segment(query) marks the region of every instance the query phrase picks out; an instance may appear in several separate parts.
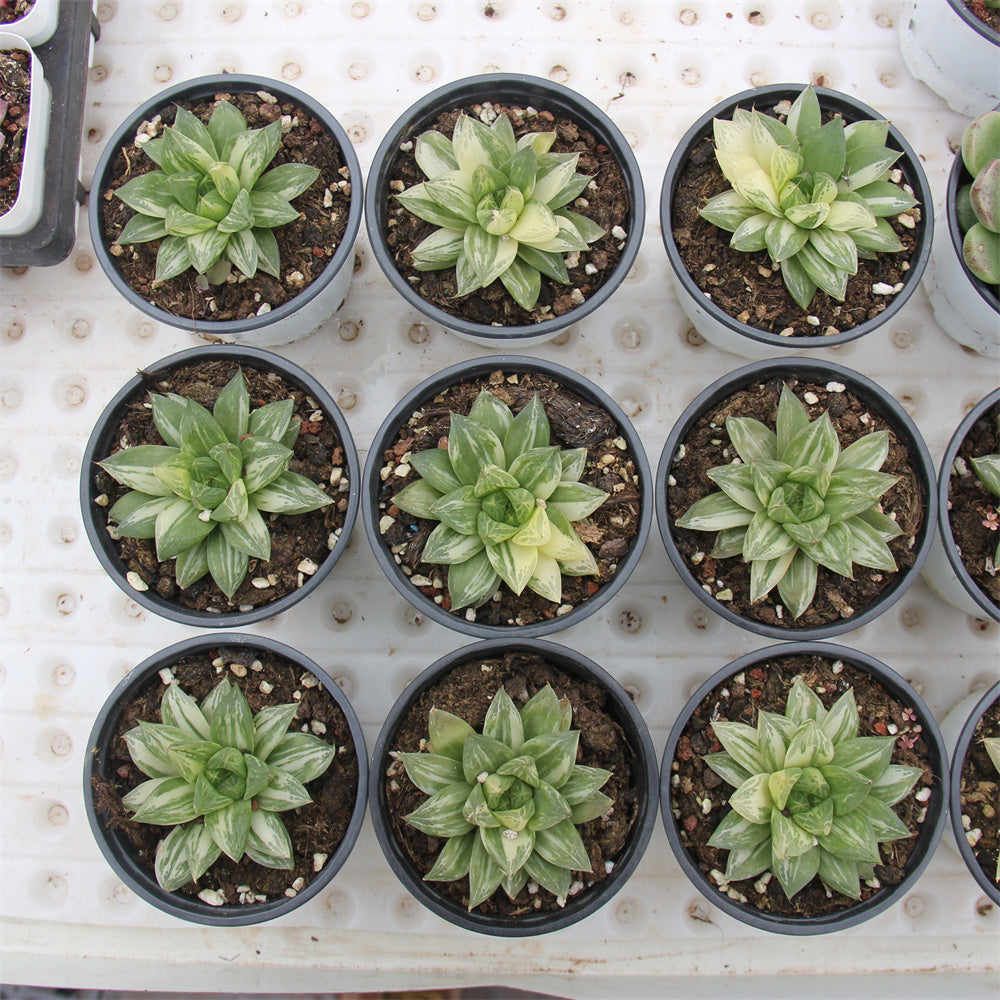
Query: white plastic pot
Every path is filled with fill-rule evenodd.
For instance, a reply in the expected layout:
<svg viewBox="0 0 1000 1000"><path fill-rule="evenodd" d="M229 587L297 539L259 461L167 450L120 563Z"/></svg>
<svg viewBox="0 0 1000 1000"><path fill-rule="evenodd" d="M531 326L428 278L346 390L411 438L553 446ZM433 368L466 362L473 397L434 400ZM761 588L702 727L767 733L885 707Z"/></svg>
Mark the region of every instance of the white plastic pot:
<svg viewBox="0 0 1000 1000"><path fill-rule="evenodd" d="M1000 297L997 290L974 276L965 265L963 257L963 237L957 219L957 195L961 186L972 182L959 152L955 157L950 173L944 202L936 222L931 255L925 279L925 285L938 325L955 341L986 357L1000 359ZM995 75L1000 76L1000 67Z"/></svg>
<svg viewBox="0 0 1000 1000"><path fill-rule="evenodd" d="M11 208L0 217L0 236L16 236L27 232L35 226L41 216L44 192L46 151L48 139L51 104L51 94L41 63L30 47L20 35L9 32L0 32L0 50L17 49L28 53L30 62L30 86L29 115L18 196Z"/></svg>
<svg viewBox="0 0 1000 1000"><path fill-rule="evenodd" d="M953 111L974 118L1000 101L1000 37L974 16L961 0L909 0L900 18L900 46L904 61L913 75L946 101Z"/></svg>
<svg viewBox="0 0 1000 1000"><path fill-rule="evenodd" d="M35 0L31 9L20 19L7 25L9 29L17 33L31 46L38 46L48 41L54 33L58 24L60 0Z"/></svg>

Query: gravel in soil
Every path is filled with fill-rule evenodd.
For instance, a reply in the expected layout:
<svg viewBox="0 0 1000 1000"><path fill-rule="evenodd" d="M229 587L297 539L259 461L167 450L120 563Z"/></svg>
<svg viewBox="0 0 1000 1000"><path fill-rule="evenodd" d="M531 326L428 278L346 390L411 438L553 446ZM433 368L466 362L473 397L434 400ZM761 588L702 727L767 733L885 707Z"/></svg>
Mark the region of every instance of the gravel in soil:
<svg viewBox="0 0 1000 1000"><path fill-rule="evenodd" d="M198 880L176 891L193 896L207 889L223 894L227 905L261 903L257 896L276 899L302 890L322 867L319 856L332 857L346 833L354 809L359 773L357 755L345 714L315 677L285 658L261 648L221 647L186 656L170 669L183 690L201 701L224 676L243 691L254 714L266 706L298 703L299 709L289 731L308 731L338 749L328 771L305 786L314 802L281 815L293 843L295 867L290 870L269 869L245 858L237 864L224 855ZM167 831L162 827L132 822L120 798L147 778L131 761L123 736L141 721L160 722L159 708L165 685L156 674L122 708L122 713L100 775L92 779L96 809L107 816L107 827L122 833L141 864L153 873L156 846Z"/></svg>
<svg viewBox="0 0 1000 1000"><path fill-rule="evenodd" d="M913 221L911 228L896 218L887 220L905 247L899 253L879 254L876 260L860 260L858 272L848 280L844 303L818 290L807 310L803 310L788 293L779 271L766 251L746 253L730 249L731 234L710 224L698 214L710 198L731 188L716 160L713 140L709 135L695 145L681 171L671 206L671 229L681 260L698 287L718 306L735 319L763 331L788 337L834 335L877 317L891 302L896 290L885 294L874 291L875 287L894 290L905 281L923 224L919 205L902 216ZM769 114L771 109L757 108Z"/></svg>
<svg viewBox="0 0 1000 1000"><path fill-rule="evenodd" d="M869 674L849 664L819 656L793 656L763 661L724 682L702 699L680 737L671 767L671 805L682 844L705 877L735 900L768 914L793 917L819 916L857 905L851 898L827 890L817 876L789 902L776 879L764 876L727 883L720 877L726 867L728 851L707 846L711 833L729 811L728 800L735 790L705 764L704 755L722 750L710 726L716 718L755 726L759 710L783 714L789 689L800 674L828 708L849 687L853 687L860 714L859 736L898 734L891 762L924 769L912 792L893 808L911 832L911 838L880 845L883 863L874 867L877 885L861 884L861 902L902 880L919 836L930 794L939 789L920 722L912 707L899 702Z"/></svg>
<svg viewBox="0 0 1000 1000"><path fill-rule="evenodd" d="M447 588L447 567L422 562L425 540L438 523L405 514L391 500L413 477L405 460L407 455L439 446L448 439L451 412L467 414L481 389L487 389L518 413L538 391L549 418L553 443L565 448L587 447L589 459L581 481L609 493L608 499L584 522L576 524L578 534L595 556L599 572L587 577L563 576L562 603L551 602L527 588L518 598L503 582L495 597L474 611L474 622L492 626L520 626L551 619L587 601L612 579L620 563L626 556L639 529L643 483L637 482L638 470L617 425L605 411L566 390L551 379L535 373L508 374L500 371L458 384L425 401L391 441L382 455L384 475L377 500L383 541L422 594L457 616L469 618L469 609L451 609Z"/></svg>
<svg viewBox="0 0 1000 1000"><path fill-rule="evenodd" d="M884 429L890 432L890 452L881 471L901 478L881 499L882 508L903 530L904 534L888 543L900 573L914 564L914 540L924 521L927 498L907 450L881 415L849 391L831 391L827 386L792 377L752 385L718 404L697 420L682 443L684 458L676 458L668 471L667 502L669 516L675 520L699 499L719 489L707 476L708 469L730 463L737 456L724 427L728 416L751 416L774 428L782 383L786 381L800 400L816 398L804 404L812 421L828 408L843 449L865 434ZM789 630L828 625L863 611L894 583L899 575L855 565L853 580L819 566L816 594L810 607L796 620L783 608L776 588L755 604L750 604L750 565L739 556L718 561L709 556L716 534L670 526L680 554L696 578L714 596L732 590L733 598L724 605L745 619Z"/></svg>
<svg viewBox="0 0 1000 1000"><path fill-rule="evenodd" d="M1000 699L986 709L975 728L962 768L960 789L962 820L970 846L978 864L989 881L998 886L998 856L1000 852L1000 823L997 818L997 810L1000 806L998 794L1000 775L981 742L985 738L1000 738Z"/></svg>
<svg viewBox="0 0 1000 1000"><path fill-rule="evenodd" d="M523 310L511 297L499 280L458 299L454 267L433 272L417 271L412 265L411 250L438 227L423 221L390 199L387 217L386 243L397 269L423 299L447 313L475 323L503 327L531 325L566 314L592 296L613 273L624 248L630 201L626 179L611 150L589 131L572 121L545 110L537 111L501 104L479 105L444 112L430 126L450 138L461 112L477 117L505 111L511 119L516 138L528 132L557 132L551 153L580 153L577 172L593 176L591 184L569 209L589 217L605 229L605 235L586 250L566 256L570 282L567 286L542 276L540 298L532 311ZM411 153L398 155L390 168L390 189L398 193L426 179Z"/></svg>
<svg viewBox="0 0 1000 1000"><path fill-rule="evenodd" d="M581 892L606 879L627 843L641 808L637 788L640 772L636 754L614 716L610 698L600 685L580 680L564 672L532 652L512 652L498 658L469 660L422 694L401 720L389 743L393 752L418 752L427 737L429 712L433 706L464 718L476 731L481 731L487 710L496 691L503 686L518 708L548 683L559 697L568 697L573 709L572 728L581 732L576 763L607 769L613 774L601 791L615 802L607 814L578 827L592 864L592 873L574 873ZM393 760L386 771L386 791L391 829L421 875L431 869L446 840L429 836L409 827L404 818L428 797L412 784L400 762ZM556 897L540 886L533 894L526 886L512 902L501 888L476 909L481 914L509 917L561 909ZM445 896L465 908L468 900L468 877L452 883L430 883Z"/></svg>
<svg viewBox="0 0 1000 1000"><path fill-rule="evenodd" d="M20 189L21 175L28 123L30 94L30 63L28 53L18 49L0 50L0 215L9 211L17 199Z"/></svg>
<svg viewBox="0 0 1000 1000"><path fill-rule="evenodd" d="M995 607L1000 608L1000 581L995 560L1000 533L998 518L1000 499L987 490L975 474L971 459L1000 453L1000 430L998 426L1000 407L998 403L972 425L960 447L950 474L948 495L949 507L948 517L962 563L982 592Z"/></svg>
<svg viewBox="0 0 1000 1000"><path fill-rule="evenodd" d="M273 602L297 590L319 568L337 544L346 518L349 486L345 451L332 422L302 390L274 373L243 366L253 409L270 402L291 397L295 399L294 416L303 423L289 469L313 480L331 497L331 505L302 515L265 515L271 535L271 560L251 559L245 579L230 601L208 574L182 590L175 582L175 560L158 561L154 539L118 539L115 544L127 572L133 572L158 596L193 610L219 613L246 610ZM240 367L235 360L224 359L185 366L165 374L153 371L145 374L149 391L159 393L172 392L189 397L211 409L218 394ZM125 447L164 443L155 426L145 390L129 403L113 437L115 452ZM94 513L99 524L107 523L106 513L127 490L96 465L94 471L95 496L105 495L109 502Z"/></svg>
<svg viewBox="0 0 1000 1000"><path fill-rule="evenodd" d="M242 112L251 129L263 127L278 119L289 125L271 167L290 162L307 163L320 169L320 177L292 203L301 213L298 219L273 230L279 247L281 278L275 278L259 269L253 278L246 278L235 268L227 281L200 290L193 269L158 285L153 281L160 240L121 247L115 241L134 211L112 195L113 191L138 176L158 168L134 143L121 148L111 163L109 190L100 193L101 234L123 279L140 297L179 317L207 323L248 318L274 309L301 292L322 274L346 231L349 215L351 178L338 144L317 119L295 105L262 93L224 93L184 106L207 124L217 100L229 100ZM163 126L172 124L176 111L173 104L162 109L142 134L160 135Z"/></svg>

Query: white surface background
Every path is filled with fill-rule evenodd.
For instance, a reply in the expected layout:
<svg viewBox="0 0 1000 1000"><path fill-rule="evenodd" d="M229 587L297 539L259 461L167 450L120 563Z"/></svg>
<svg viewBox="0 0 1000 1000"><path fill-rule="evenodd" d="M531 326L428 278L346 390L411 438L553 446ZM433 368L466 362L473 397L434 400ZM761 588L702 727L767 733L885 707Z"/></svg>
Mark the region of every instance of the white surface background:
<svg viewBox="0 0 1000 1000"><path fill-rule="evenodd" d="M117 680L144 656L193 632L142 612L104 576L86 542L76 501L83 443L106 401L137 369L193 343L187 335L150 321L118 299L94 259L84 213L69 260L54 268L1 272L0 325L2 623L2 980L61 986L284 992L502 983L575 996L713 996L726 976L731 995L935 995L936 990L989 995L997 987L999 917L945 844L913 892L888 913L832 939L787 939L748 930L707 904L682 876L659 825L635 877L605 909L565 931L533 940L497 941L461 932L423 910L393 878L366 823L355 852L327 892L281 921L243 930L202 929L162 916L121 886L93 844L82 805L81 772L91 721ZM742 363L693 337L673 295L658 226L659 189L668 157L691 121L723 97L759 83L816 81L854 95L892 118L922 157L938 202L964 121L908 75L897 48L897 0L798 0L641 2L263 2L102 0L84 123L82 178L87 187L103 141L131 108L169 83L226 69L285 79L326 103L349 131L365 173L383 132L415 98L455 78L495 70L526 72L566 83L603 108L629 137L643 171L648 207L643 245L629 280L599 312L532 353L576 368L608 390L633 418L654 469L669 428L699 388ZM659 754L682 701L710 672L762 641L711 616L677 579L654 528L639 568L620 595L591 620L553 637L592 656L634 690ZM282 618L248 629L297 645L344 681L371 744L393 699L426 664L465 640L417 616L380 575L358 523L348 551L316 595ZM396 395L455 360L488 353L420 320L391 290L359 238L360 267L343 310L309 339L279 350L324 380L345 411L362 457ZM903 401L937 457L964 411L998 384L998 365L963 351L937 328L921 289L886 330L825 354L878 380ZM970 691L998 677L998 627L949 609L920 582L882 618L841 640L873 653L917 684L938 717Z"/></svg>

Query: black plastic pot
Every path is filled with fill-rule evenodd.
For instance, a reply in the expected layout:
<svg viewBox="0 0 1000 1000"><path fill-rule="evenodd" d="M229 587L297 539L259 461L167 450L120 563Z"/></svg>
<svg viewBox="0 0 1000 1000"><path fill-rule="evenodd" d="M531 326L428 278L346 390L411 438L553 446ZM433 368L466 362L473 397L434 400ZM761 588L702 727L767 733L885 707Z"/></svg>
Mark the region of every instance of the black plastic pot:
<svg viewBox="0 0 1000 1000"><path fill-rule="evenodd" d="M626 690L600 666L578 652L547 641L518 639L510 641L491 640L464 647L439 658L412 681L397 699L384 722L373 751L369 773L369 805L376 836L388 863L405 888L433 913L464 929L501 937L535 936L568 927L602 907L622 888L642 858L656 820L658 792L655 752L645 723ZM470 911L435 890L435 884L424 880L393 834L388 818L384 783L398 725L413 703L455 668L471 660L502 656L514 650L537 654L566 674L603 687L609 695L608 711L621 727L635 756L636 796L640 806L629 841L607 878L568 899L564 908L548 913L534 912L520 917L496 917Z"/></svg>
<svg viewBox="0 0 1000 1000"><path fill-rule="evenodd" d="M172 621L197 627L226 628L244 626L281 614L316 590L338 561L346 547L358 513L360 490L360 464L347 421L333 399L320 382L293 362L267 351L238 345L217 345L192 348L166 357L129 380L104 409L89 438L81 466L80 501L84 525L90 544L106 572L121 590L142 607ZM334 425L343 448L350 488L347 492L348 506L339 540L314 573L293 593L249 611L234 611L217 614L195 610L163 598L152 589L141 591L135 589L126 581L127 569L107 531L107 511L95 502L100 493L95 483L94 466L113 452L116 443L113 436L130 399L148 391L151 383L179 366L217 359L232 359L247 368L274 371L309 395Z"/></svg>
<svg viewBox="0 0 1000 1000"><path fill-rule="evenodd" d="M961 714L965 701L955 708L960 714L954 723L960 728L951 749L950 791L949 798L950 823L958 851L971 875L995 905L1000 905L1000 886L988 877L978 862L968 841L963 823L962 796L962 772L975 729L984 713L1000 699L1000 680L977 697L973 696L973 704L967 715ZM941 724L947 741L954 734L950 732L952 719L950 713Z"/></svg>
<svg viewBox="0 0 1000 1000"><path fill-rule="evenodd" d="M711 676L689 699L671 729L662 760L660 779L660 804L662 819L672 851L686 876L708 901L744 924L776 933L801 936L827 933L858 925L888 908L910 891L932 857L945 825L948 799L948 758L942 737L932 713L911 685L882 662L867 654L838 645L810 641L775 645L751 652L731 662ZM940 783L932 791L915 848L908 861L903 879L895 885L883 887L867 900L835 913L811 917L792 917L766 913L731 898L704 874L683 844L673 812L671 778L678 742L698 705L716 688L736 675L770 660L801 655L814 655L842 661L873 676L894 698L915 709L929 753L933 773Z"/></svg>
<svg viewBox="0 0 1000 1000"><path fill-rule="evenodd" d="M467 339L498 349L527 346L550 339L560 330L585 318L605 302L625 279L635 259L642 237L645 214L644 188L638 164L625 138L605 113L571 89L545 79L520 74L494 73L461 79L441 87L415 102L389 129L375 154L369 174L365 203L366 225L373 254L392 285L411 306L433 321ZM425 301L398 271L384 240L392 192L389 188L391 168L400 151L400 146L426 130L442 112L483 101L516 103L568 116L596 135L614 154L628 182L630 203L625 248L617 266L598 291L584 303L564 315L537 324L499 328L458 318Z"/></svg>
<svg viewBox="0 0 1000 1000"><path fill-rule="evenodd" d="M917 577L927 557L934 534L937 508L934 467L925 443L915 424L899 403L884 389L872 380L849 368L816 358L791 357L754 362L732 372L711 384L692 401L672 428L660 457L656 475L656 514L659 531L671 562L692 593L708 607L727 621L762 636L773 639L823 639L841 635L874 620L899 599ZM742 617L706 592L679 551L667 505L667 480L678 449L702 414L733 394L755 383L786 378L797 376L824 383L834 381L841 383L891 425L896 436L906 449L925 496L924 519L914 541L914 562L910 568L897 573L895 581L873 604L850 617L824 626L782 628Z"/></svg>
<svg viewBox="0 0 1000 1000"><path fill-rule="evenodd" d="M731 119L735 107L769 109L782 100L794 101L805 85L786 84L771 85L744 91L714 106L690 127L677 146L668 164L661 189L660 204L661 232L680 304L701 335L717 347L746 357L761 358L807 349L833 347L869 334L885 324L903 307L918 285L930 254L933 228L933 196L918 156L895 127L890 123L887 145L904 153L895 166L902 171L904 183L911 186L921 208L921 221L917 223L918 242L902 290L891 297L885 309L877 316L845 331L832 335L782 337L741 322L721 309L699 288L682 261L673 235L672 204L682 170L692 149L712 131L713 118ZM835 91L815 87L822 110L838 112L847 123L862 120L883 120L884 116L856 99ZM772 279L781 283L780 274Z"/></svg>
<svg viewBox="0 0 1000 1000"><path fill-rule="evenodd" d="M923 574L928 583L936 593L953 606L969 614L979 617L985 616L1000 623L1000 609L989 598L972 578L961 559L951 526L949 492L952 470L956 456L971 428L1000 402L1000 387L990 393L966 414L953 435L942 459L937 480L937 530Z"/></svg>
<svg viewBox="0 0 1000 1000"><path fill-rule="evenodd" d="M186 81L163 90L137 108L116 130L103 150L94 173L88 212L90 233L98 261L115 289L131 304L153 320L208 337L261 346L282 344L306 336L342 306L354 267L354 244L360 225L363 201L363 184L359 163L346 132L329 110L306 93L271 78L224 73ZM110 177L112 161L122 146L130 146L140 125L176 103L196 101L220 93L255 93L262 90L302 107L323 124L339 146L350 173L351 195L348 226L340 243L321 274L300 293L266 313L239 320L197 321L162 310L135 293L122 277L101 231L100 208Z"/></svg>
<svg viewBox="0 0 1000 1000"><path fill-rule="evenodd" d="M330 675L307 656L284 644L270 638L236 633L221 633L189 638L156 652L130 671L109 696L95 722L88 741L83 773L83 795L92 832L102 853L115 872L130 889L147 902L166 913L199 924L222 926L239 926L264 922L286 914L314 897L328 885L350 855L363 822L366 805L367 775L367 755L362 729L350 702ZM151 870L141 863L133 846L120 830L107 827L105 815L96 806L92 779L99 777L113 779L113 756L111 748L123 709L134 692L162 669L168 668L183 657L219 647L265 650L286 658L317 678L337 703L347 719L358 762L358 789L348 829L338 848L327 860L321 871L294 897L285 896L258 904L211 906L197 897L162 890Z"/></svg>
<svg viewBox="0 0 1000 1000"><path fill-rule="evenodd" d="M569 369L546 360L512 355L497 355L460 362L425 380L404 396L393 408L376 433L366 461L362 513L365 529L377 562L397 591L425 616L458 632L482 639L504 636L539 637L567 628L590 616L605 604L621 589L641 557L652 521L653 499L648 464L642 442L628 418L614 400L596 385ZM626 556L619 563L613 578L594 595L564 615L530 625L498 627L469 621L461 614L452 614L423 594L396 563L379 530L380 512L378 505L383 450L391 444L400 428L414 411L447 387L497 371L542 373L606 411L616 424L638 469L642 499L639 528Z"/></svg>

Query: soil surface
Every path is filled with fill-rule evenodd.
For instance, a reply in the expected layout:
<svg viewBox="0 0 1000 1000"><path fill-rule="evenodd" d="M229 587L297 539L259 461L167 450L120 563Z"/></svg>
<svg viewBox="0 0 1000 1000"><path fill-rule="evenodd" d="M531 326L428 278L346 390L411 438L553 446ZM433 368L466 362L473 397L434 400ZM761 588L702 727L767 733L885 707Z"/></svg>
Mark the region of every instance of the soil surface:
<svg viewBox="0 0 1000 1000"><path fill-rule="evenodd" d="M0 215L6 213L14 205L19 193L29 114L30 86L30 61L27 53L19 49L0 50Z"/></svg>
<svg viewBox="0 0 1000 1000"><path fill-rule="evenodd" d="M184 106L207 124L217 100L229 100L242 112L250 128L260 128L282 118L290 123L271 167L290 162L308 163L320 169L319 179L292 203L301 212L299 219L273 230L278 242L282 275L279 280L259 270L253 279L247 279L235 268L226 282L200 290L193 268L157 286L153 282L159 240L121 247L115 241L134 211L112 195L114 191L135 177L158 168L135 144L122 147L110 166L110 190L100 192L102 235L121 275L136 293L165 311L193 320L207 322L248 318L275 308L302 291L322 273L345 233L349 215L351 178L338 144L318 120L294 104L277 100L263 92L255 93L226 93ZM150 135L157 135L175 119L176 105L163 108Z"/></svg>
<svg viewBox="0 0 1000 1000"><path fill-rule="evenodd" d="M801 674L828 708L849 687L853 687L861 718L859 736L873 736L899 732L891 762L923 768L924 772L911 793L893 808L912 833L911 839L880 845L883 864L874 866L878 886L861 884L861 901L868 900L883 887L901 882L918 838L928 803L917 798L938 785L915 710L895 700L873 677L848 664L813 655L767 660L725 681L701 702L678 741L675 759L672 763L671 800L681 840L697 866L713 884L722 885L729 851L706 846L708 839L729 810L728 800L735 790L705 764L704 755L722 750L711 729L713 719L742 722L755 727L760 709L783 714L791 684ZM804 917L834 912L855 905L855 900L827 890L817 876L789 902L776 879L765 875L728 884L730 898L770 914ZM704 804L707 799L711 806L706 814Z"/></svg>
<svg viewBox="0 0 1000 1000"><path fill-rule="evenodd" d="M253 409L272 401L293 397L296 402L294 417L303 422L289 469L315 481L334 501L325 508L299 515L264 515L271 532L271 559L266 561L251 558L246 578L230 601L208 574L181 591L175 583L175 560L157 561L154 539L119 539L116 544L126 570L134 572L159 596L191 609L218 613L245 610L272 602L298 589L311 574L298 568L307 559L318 568L338 542L348 506L347 466L343 446L331 421L305 392L274 374L243 366ZM180 368L168 373L146 372L148 391L162 394L170 391L194 399L211 409L218 394L240 367L235 360L221 359ZM156 429L148 402L148 393L144 390L129 403L112 440L117 441L115 452L125 447L164 443ZM117 499L128 491L95 464L93 476L97 495L106 495L109 503L94 514L99 524L106 522L106 515Z"/></svg>
<svg viewBox="0 0 1000 1000"><path fill-rule="evenodd" d="M379 514L394 519L382 532L383 540L406 571L420 582L421 593L451 612L446 567L425 563L421 559L426 539L439 522L417 518L402 512L391 500L416 474L399 475L406 455L446 444L451 412L466 414L484 387L518 413L538 391L551 423L551 443L564 448L588 448L587 466L580 481L604 490L610 496L586 521L577 523L577 532L594 555L599 569L595 575L582 577L563 576L562 604L549 601L527 588L518 598L503 582L495 598L474 611L462 608L452 613L489 626L519 626L550 619L585 602L609 582L629 550L640 524L642 483L637 483L638 470L618 427L607 412L537 373L508 375L501 371L453 386L426 401L412 418L400 429L381 457L387 471L379 493Z"/></svg>
<svg viewBox="0 0 1000 1000"><path fill-rule="evenodd" d="M1000 700L997 700L984 712L975 729L961 770L961 785L962 821L966 831L979 831L980 836L975 844L970 844L976 860L989 881L996 885L1000 850L1000 824L997 819L997 810L1000 805L998 790L1000 779L996 768L982 744L983 738L1000 738Z"/></svg>
<svg viewBox="0 0 1000 1000"><path fill-rule="evenodd" d="M974 16L994 31L995 33L1000 34L1000 9L994 6L991 7L981 0L965 0L965 5Z"/></svg>
<svg viewBox="0 0 1000 1000"><path fill-rule="evenodd" d="M27 15L35 5L35 0L4 0L0 5L0 24L7 25L12 25Z"/></svg>
<svg viewBox="0 0 1000 1000"><path fill-rule="evenodd" d="M717 163L712 135L707 136L694 147L679 176L671 210L671 231L683 264L697 285L713 302L736 320L766 332L789 337L835 335L876 317L892 302L893 294L876 294L872 287L879 283L893 288L906 280L911 258L924 229L919 205L903 214L915 222L915 228L909 228L896 218L887 220L905 247L899 253L879 254L877 260L860 260L858 273L848 280L844 303L819 290L805 311L793 300L767 251L747 253L730 249L731 233L717 228L698 214L709 199L731 187ZM759 111L771 114L773 109L760 106Z"/></svg>
<svg viewBox="0 0 1000 1000"><path fill-rule="evenodd" d="M998 520L999 498L987 491L975 474L971 459L1000 453L1000 432L998 428L999 404L992 408L971 427L959 450L951 471L949 483L949 521L963 564L979 588L994 605L1000 608L1000 585L995 558L1000 532Z"/></svg>
<svg viewBox="0 0 1000 1000"><path fill-rule="evenodd" d="M795 377L784 380L778 378L743 389L698 418L682 445L684 457L673 461L668 482L667 503L670 518L677 519L697 500L719 489L706 475L709 469L730 463L737 455L724 428L728 416L751 416L774 429L782 382L786 381L801 401L808 392L816 402L804 402L812 421L828 408L843 449L867 433L885 429L890 431L890 452L880 471L902 477L881 499L883 511L897 521L904 534L888 543L900 573L914 563L914 539L924 521L927 498L908 453L887 422L877 412L848 391L829 391L825 384L815 384ZM700 585L706 585L713 596L730 588L735 596L725 605L743 618L789 630L827 625L865 610L895 581L898 575L855 565L853 581L820 566L815 597L810 607L796 620L783 608L776 588L755 604L750 604L750 565L739 556L717 561L706 554L712 550L716 533L693 531L671 526L676 545Z"/></svg>
<svg viewBox="0 0 1000 1000"><path fill-rule="evenodd" d="M359 776L357 756L346 717L329 693L298 665L265 649L221 647L182 658L171 670L182 689L201 701L224 675L242 689L254 714L267 705L299 703L299 709L290 729L311 732L338 749L328 771L305 786L314 802L280 814L293 842L294 870L269 869L245 858L238 864L223 855L200 879L176 891L193 896L208 888L224 894L227 905L260 903L258 894L272 900L300 891L322 867L316 855L332 856L345 836L354 808ZM141 721L160 722L159 705L166 686L157 674L125 705L107 758L102 761L102 775L93 779L96 808L107 815L107 826L122 833L152 877L156 846L167 831L162 827L132 822L120 798L148 778L133 764L122 736ZM270 683L270 694L261 692Z"/></svg>
<svg viewBox="0 0 1000 1000"><path fill-rule="evenodd" d="M568 697L573 709L572 728L581 731L577 763L607 769L613 774L601 791L615 802L606 815L578 826L592 864L593 873L574 873L581 892L604 880L627 844L641 807L636 786L641 774L635 752L614 717L611 700L602 686L573 678L531 652L513 652L496 659L475 659L462 665L422 695L402 719L389 744L393 751L416 752L427 737L429 711L433 707L459 715L480 732L493 695L503 686L518 708L548 683L559 697ZM414 830L403 819L428 797L413 785L401 764L394 760L388 768L386 791L391 829L421 874L430 870L446 841ZM513 917L532 912L559 909L557 898L541 886L534 894L526 886L512 902L501 887L476 910L482 914ZM464 907L468 901L468 877L451 883L432 883L441 893Z"/></svg>
<svg viewBox="0 0 1000 1000"><path fill-rule="evenodd" d="M542 276L539 300L531 313L523 309L512 298L499 280L462 298L456 298L455 268L422 273L413 267L410 251L438 227L419 219L390 197L386 242L397 269L425 300L446 312L475 323L497 326L531 325L568 313L593 295L613 273L624 248L625 237L612 235L612 229L627 227L630 202L626 179L611 150L589 131L570 120L544 110L533 113L528 109L498 103L489 107L510 117L516 138L528 132L557 132L557 139L550 152L580 154L576 172L592 176L591 186L568 209L589 217L605 229L605 235L584 251L566 256L570 282L567 286ZM390 188L397 193L426 180L410 150L399 154L390 168ZM450 138L461 112L478 119L486 106L477 105L444 112L429 126Z"/></svg>

